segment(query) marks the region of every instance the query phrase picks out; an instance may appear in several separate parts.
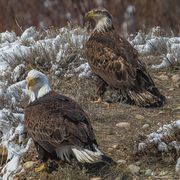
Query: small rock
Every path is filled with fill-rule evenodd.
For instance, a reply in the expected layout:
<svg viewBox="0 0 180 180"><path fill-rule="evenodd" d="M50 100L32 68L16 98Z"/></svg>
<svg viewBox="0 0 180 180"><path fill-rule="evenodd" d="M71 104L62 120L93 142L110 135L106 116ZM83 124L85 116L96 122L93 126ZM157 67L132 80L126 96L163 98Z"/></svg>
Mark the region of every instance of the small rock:
<svg viewBox="0 0 180 180"><path fill-rule="evenodd" d="M24 169L29 169L33 167L36 163L37 162L29 161L27 163L26 161L23 165Z"/></svg>
<svg viewBox="0 0 180 180"><path fill-rule="evenodd" d="M159 80L166 81L169 79L167 75L162 75L164 74L161 75L157 77Z"/></svg>
<svg viewBox="0 0 180 180"><path fill-rule="evenodd" d="M130 173L134 174L138 174L140 170L140 167L133 164L130 165L126 168L128 169Z"/></svg>
<svg viewBox="0 0 180 180"><path fill-rule="evenodd" d="M159 111L158 115L159 114L164 114L166 112L162 111Z"/></svg>
<svg viewBox="0 0 180 180"><path fill-rule="evenodd" d="M144 118L145 117L139 114L136 114L135 117L136 119L143 120Z"/></svg>
<svg viewBox="0 0 180 180"><path fill-rule="evenodd" d="M180 106L178 106L173 110L180 110Z"/></svg>
<svg viewBox="0 0 180 180"><path fill-rule="evenodd" d="M116 126L116 127L125 128L130 128L130 123L126 122L119 122L121 123L117 123Z"/></svg>
<svg viewBox="0 0 180 180"><path fill-rule="evenodd" d="M176 74L171 77L171 78L174 83L176 83L180 81L180 75L178 74Z"/></svg>
<svg viewBox="0 0 180 180"><path fill-rule="evenodd" d="M169 88L169 91L174 91L176 89L174 88Z"/></svg>
<svg viewBox="0 0 180 180"><path fill-rule="evenodd" d="M144 124L142 127L142 129L146 129L149 128L150 125L148 124Z"/></svg>
<svg viewBox="0 0 180 180"><path fill-rule="evenodd" d="M127 161L122 159L120 159L116 162L120 165L123 165L127 163Z"/></svg>
<svg viewBox="0 0 180 180"><path fill-rule="evenodd" d="M107 149L108 154L109 153L112 153L114 149L110 147Z"/></svg>
<svg viewBox="0 0 180 180"><path fill-rule="evenodd" d="M102 178L100 177L92 177L94 178L90 178L90 180L102 180Z"/></svg>
<svg viewBox="0 0 180 180"><path fill-rule="evenodd" d="M152 170L151 169L147 169L145 172L145 176L151 176L152 172Z"/></svg>
<svg viewBox="0 0 180 180"><path fill-rule="evenodd" d="M118 149L119 148L119 144L115 144L111 147L114 149Z"/></svg>

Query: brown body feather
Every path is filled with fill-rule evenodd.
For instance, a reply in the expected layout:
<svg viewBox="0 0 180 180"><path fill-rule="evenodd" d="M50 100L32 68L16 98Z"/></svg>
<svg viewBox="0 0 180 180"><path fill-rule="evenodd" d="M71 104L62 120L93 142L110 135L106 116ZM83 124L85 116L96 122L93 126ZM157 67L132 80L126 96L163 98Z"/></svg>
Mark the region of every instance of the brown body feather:
<svg viewBox="0 0 180 180"><path fill-rule="evenodd" d="M128 41L122 38L115 32L114 28L110 28L101 32L94 30L86 44L86 53L89 65L94 73L102 80L99 89L99 95L103 95L105 91L105 84L106 84L116 89L119 89L121 93L124 97L129 103L147 107L152 106L160 106L164 104L165 97L160 94L149 74L144 63L138 58L138 53L132 46Z"/></svg>
<svg viewBox="0 0 180 180"><path fill-rule="evenodd" d="M92 127L88 118L86 114L78 104L73 100L65 96L59 94L55 92L51 92L36 100L28 105L25 110L25 123L28 133L33 139L41 160L45 161L49 158L57 159L56 149L66 146L71 145L76 146L90 150L95 151L93 144L97 145L94 133Z"/></svg>

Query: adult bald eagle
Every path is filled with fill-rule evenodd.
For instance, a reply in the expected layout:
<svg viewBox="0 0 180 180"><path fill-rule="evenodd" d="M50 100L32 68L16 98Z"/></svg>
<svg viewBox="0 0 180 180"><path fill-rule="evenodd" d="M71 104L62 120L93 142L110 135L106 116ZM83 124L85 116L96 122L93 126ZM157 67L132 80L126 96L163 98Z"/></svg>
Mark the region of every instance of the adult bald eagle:
<svg viewBox="0 0 180 180"><path fill-rule="evenodd" d="M88 20L92 19L95 20L95 27L90 37L86 43L86 53L89 65L94 73L98 76L100 81L98 89L98 93L100 97L99 99L100 101L106 89L107 85L114 88L119 90L120 94L124 101L131 104L135 104L139 106L149 107L153 106L155 107L164 105L165 98L159 91L155 85L147 70L145 65L139 58L138 52L135 50L129 42L118 35L114 28L112 21L112 17L106 9L102 8L90 10L86 15L84 19Z"/></svg>
<svg viewBox="0 0 180 180"><path fill-rule="evenodd" d="M79 104L73 100L65 96L61 95L56 92L52 91L47 77L46 75L36 70L31 70L28 74L26 79L27 83L27 90L30 96L30 101L29 105L25 109L25 123L28 133L34 141L40 160L47 162L48 158L55 159L60 159L65 161L70 162L72 157L75 157L79 162L84 163L92 163L97 162L102 160L104 156L102 152L98 149L97 144L93 130L90 121L88 117ZM37 172L44 168L45 163L42 163L40 167L36 170Z"/></svg>

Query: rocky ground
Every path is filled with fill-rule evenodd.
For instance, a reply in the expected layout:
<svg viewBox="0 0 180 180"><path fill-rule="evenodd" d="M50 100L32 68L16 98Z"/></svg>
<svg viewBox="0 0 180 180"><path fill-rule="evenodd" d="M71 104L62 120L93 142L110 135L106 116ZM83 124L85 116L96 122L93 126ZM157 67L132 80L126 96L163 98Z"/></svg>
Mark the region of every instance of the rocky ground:
<svg viewBox="0 0 180 180"><path fill-rule="evenodd" d="M23 159L25 171L16 175L14 179L18 180L21 179L39 179L43 180L48 179L54 180L63 179L75 180L73 179L84 180L89 179L93 180L108 179L117 179L115 180L125 179L179 179L175 171L176 158L175 160L170 153L166 154L149 154L139 157L133 155L134 143L140 135L146 135L156 130L162 125L171 122L169 121L180 119L180 67L173 67L160 70L150 70L150 72L157 86L160 90L167 98L167 102L164 107L156 108L142 108L119 103L111 104L109 108L103 104L94 104L92 101L96 99L96 87L92 80L84 79L79 79L75 77L60 79L60 83L54 88L64 95L67 95L77 100L87 112L89 115L101 150L118 162L116 166L99 168L87 168L76 166L76 162L72 165L59 163L58 170L51 173L43 172L37 174L34 172L34 168L38 162L36 158L37 154L33 146ZM150 69L151 65L160 62L160 57L146 57L148 58L143 58L146 62L149 68Z"/></svg>

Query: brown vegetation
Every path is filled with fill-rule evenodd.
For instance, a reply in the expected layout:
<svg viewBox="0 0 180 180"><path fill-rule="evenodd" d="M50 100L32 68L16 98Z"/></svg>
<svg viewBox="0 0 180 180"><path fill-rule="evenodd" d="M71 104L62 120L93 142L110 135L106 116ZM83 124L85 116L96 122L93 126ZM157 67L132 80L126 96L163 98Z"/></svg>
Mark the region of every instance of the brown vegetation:
<svg viewBox="0 0 180 180"><path fill-rule="evenodd" d="M175 33L179 33L179 27L180 5L180 1L176 0L117 0L106 0L102 1L94 0L89 1L87 0L27 0L0 0L0 5L1 9L0 14L0 31L11 30L20 33L20 29L17 24L23 29L24 29L30 26L46 27L51 26L61 27L68 23L66 21L71 21L79 24L83 24L83 17L86 12L91 9L95 7L102 6L108 9L112 13L116 27L120 30L124 19L124 14L128 5L133 5L137 8L133 15L135 21L133 30L133 33L140 29L146 29L157 25L162 27L165 29L172 29Z"/></svg>

